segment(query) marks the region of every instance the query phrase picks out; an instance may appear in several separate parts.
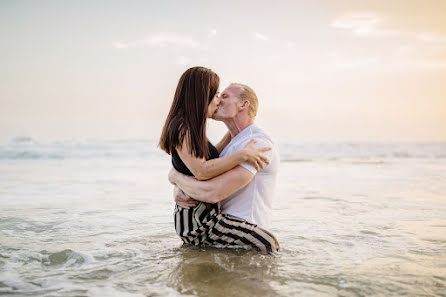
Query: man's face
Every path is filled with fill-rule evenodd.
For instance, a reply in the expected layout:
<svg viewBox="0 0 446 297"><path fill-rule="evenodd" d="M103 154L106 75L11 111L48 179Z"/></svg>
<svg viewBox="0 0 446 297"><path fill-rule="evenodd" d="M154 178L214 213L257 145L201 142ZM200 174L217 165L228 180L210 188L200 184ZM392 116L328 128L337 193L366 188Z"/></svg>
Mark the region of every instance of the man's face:
<svg viewBox="0 0 446 297"><path fill-rule="evenodd" d="M240 107L242 103L240 99L239 100L239 95L241 91L241 87L237 86L228 86L220 95L220 101L217 109L213 115L214 120L224 121L226 119L234 118L237 114Z"/></svg>

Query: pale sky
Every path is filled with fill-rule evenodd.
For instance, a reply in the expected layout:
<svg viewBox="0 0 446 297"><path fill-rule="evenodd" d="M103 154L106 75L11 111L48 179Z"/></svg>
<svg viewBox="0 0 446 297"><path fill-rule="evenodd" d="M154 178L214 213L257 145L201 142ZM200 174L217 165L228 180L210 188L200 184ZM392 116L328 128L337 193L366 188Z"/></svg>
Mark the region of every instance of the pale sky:
<svg viewBox="0 0 446 297"><path fill-rule="evenodd" d="M2 0L0 6L0 140L4 143L17 136L29 136L38 140L133 139L158 139L179 78L188 67L200 65L212 68L222 79L221 89L230 82L243 82L254 88L260 100L257 122L278 141L327 142L349 142L446 141L446 1L377 0L369 1L320 0L312 1L14 1ZM224 126L212 123L209 130L211 140L222 134Z"/></svg>

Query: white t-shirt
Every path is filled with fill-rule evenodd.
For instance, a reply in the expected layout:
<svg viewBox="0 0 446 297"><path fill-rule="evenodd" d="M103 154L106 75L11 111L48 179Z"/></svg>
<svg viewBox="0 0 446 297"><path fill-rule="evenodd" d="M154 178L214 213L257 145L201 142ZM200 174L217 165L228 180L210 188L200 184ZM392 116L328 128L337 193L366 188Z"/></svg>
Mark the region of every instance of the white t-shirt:
<svg viewBox="0 0 446 297"><path fill-rule="evenodd" d="M280 161L277 149L270 137L263 132L260 128L253 124L249 126L236 135L220 154L220 158L231 154L243 148L253 139L257 140L255 146L259 148L264 147L271 147L273 150L262 153L270 160L270 164L266 165L263 169L257 171L254 166L245 162L240 165L254 174L254 178L245 187L234 193L221 202L221 206L222 212L241 218L256 224L262 228L266 229L270 229L271 225L272 209L272 203L275 193L276 178Z"/></svg>

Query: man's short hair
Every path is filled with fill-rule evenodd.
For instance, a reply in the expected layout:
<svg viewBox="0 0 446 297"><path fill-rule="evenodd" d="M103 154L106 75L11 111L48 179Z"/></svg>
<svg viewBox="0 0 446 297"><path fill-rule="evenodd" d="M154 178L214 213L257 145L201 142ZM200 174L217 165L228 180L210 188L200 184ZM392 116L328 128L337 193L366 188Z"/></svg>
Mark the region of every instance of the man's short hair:
<svg viewBox="0 0 446 297"><path fill-rule="evenodd" d="M243 100L248 100L250 104L248 110L248 114L251 119L254 119L257 113L258 109L258 99L256 94L252 88L246 85L239 83L232 83L230 84L234 86L238 86L242 89L239 95L240 100L245 101Z"/></svg>

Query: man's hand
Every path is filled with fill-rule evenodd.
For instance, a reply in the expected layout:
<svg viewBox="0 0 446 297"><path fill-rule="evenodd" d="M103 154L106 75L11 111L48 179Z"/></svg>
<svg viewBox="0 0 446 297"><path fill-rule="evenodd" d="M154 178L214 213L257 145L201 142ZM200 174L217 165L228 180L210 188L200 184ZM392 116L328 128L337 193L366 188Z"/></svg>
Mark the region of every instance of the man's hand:
<svg viewBox="0 0 446 297"><path fill-rule="evenodd" d="M177 204L183 208L188 209L195 206L198 202L190 197L186 194L179 188L176 186L174 186L174 199L176 203Z"/></svg>

